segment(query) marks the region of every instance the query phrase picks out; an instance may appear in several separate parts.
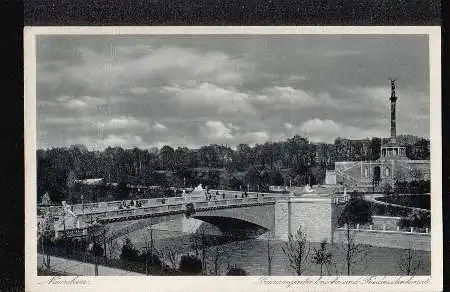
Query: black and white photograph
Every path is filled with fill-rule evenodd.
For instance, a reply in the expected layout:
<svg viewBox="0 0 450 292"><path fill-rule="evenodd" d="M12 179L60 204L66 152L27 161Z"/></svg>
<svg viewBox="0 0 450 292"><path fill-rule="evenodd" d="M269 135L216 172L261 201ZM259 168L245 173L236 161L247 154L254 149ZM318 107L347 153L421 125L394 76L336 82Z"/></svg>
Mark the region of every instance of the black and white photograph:
<svg viewBox="0 0 450 292"><path fill-rule="evenodd" d="M25 96L31 119L27 123L34 132L27 148L31 188L27 188L27 220L27 259L32 258L32 277L61 281L66 278L110 276L117 281L130 276L139 281L162 275L168 282L172 276L254 276L264 279L280 276L333 278L378 276L388 278L430 277L433 273L433 252L439 255L441 247L440 172L433 169L440 141L432 120L440 115L440 88L433 90L430 33L420 33L374 33L370 28L359 33L294 32L266 33L261 29L254 33L223 30L219 33L180 33L117 33L63 33L32 33L34 77L30 77L34 96Z"/></svg>

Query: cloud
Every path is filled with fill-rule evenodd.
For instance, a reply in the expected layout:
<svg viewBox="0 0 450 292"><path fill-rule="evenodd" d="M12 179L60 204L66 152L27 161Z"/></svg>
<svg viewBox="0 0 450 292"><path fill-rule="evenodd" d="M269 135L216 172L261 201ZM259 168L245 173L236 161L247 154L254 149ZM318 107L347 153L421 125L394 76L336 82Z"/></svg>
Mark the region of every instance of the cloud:
<svg viewBox="0 0 450 292"><path fill-rule="evenodd" d="M118 49L113 47L111 53L100 53L86 47L78 47L74 50L80 57L79 63L63 67L58 70L44 70L39 74L38 83L56 88L65 83L76 84L96 91L109 90L119 90L123 87L135 83L159 79L175 81L179 83L185 82L187 77L195 76L195 79L204 82L210 82L218 84L239 84L243 79L243 73L252 70L251 65L244 60L234 59L225 53L218 51L202 52L198 50L172 46L152 47L143 46L133 47L120 46ZM141 94L146 93L141 86L131 87L130 92L134 94ZM43 62L40 67L48 69L48 62Z"/></svg>
<svg viewBox="0 0 450 292"><path fill-rule="evenodd" d="M144 121L139 120L134 117L130 116L120 116L122 117L118 117L112 118L104 125L106 129L123 129L121 130L132 129L142 128L147 130L150 128L148 123Z"/></svg>
<svg viewBox="0 0 450 292"><path fill-rule="evenodd" d="M242 143L254 144L288 138L295 134L310 135L312 139L332 141L336 136L361 137L376 135L389 136L389 76L399 76L397 109L398 131L427 137L429 133L429 96L428 39L424 36L348 36L344 35L316 36L312 35L292 36L251 35L227 36L189 35L175 36L146 36L40 36L37 40L37 82L36 86L38 139L39 146L65 145L82 140L92 144L123 143L131 147L138 145L148 147L167 144L175 146L198 146L210 143L225 143L232 146Z"/></svg>
<svg viewBox="0 0 450 292"><path fill-rule="evenodd" d="M143 87L134 87L129 90L130 92L131 93L136 95L140 95L144 94L148 92L148 89Z"/></svg>
<svg viewBox="0 0 450 292"><path fill-rule="evenodd" d="M108 102L103 99L97 97L89 96L81 96L77 97L65 95L61 95L54 100L43 100L39 101L39 104L45 107L67 108L71 110L88 109L94 109L99 106Z"/></svg>
<svg viewBox="0 0 450 292"><path fill-rule="evenodd" d="M255 110L250 103L250 99L248 94L236 91L237 90L223 88L210 83L202 83L194 86L184 86L172 85L163 87L163 92L173 97L176 103L178 103L187 108L196 108L209 110L219 114L243 114L252 115L256 113Z"/></svg>
<svg viewBox="0 0 450 292"><path fill-rule="evenodd" d="M239 136L240 143L244 143L248 144L253 145L257 143L260 144L267 142L270 138L270 136L268 132L264 131L257 131L253 132L250 132L244 133L240 135Z"/></svg>
<svg viewBox="0 0 450 292"><path fill-rule="evenodd" d="M208 121L205 123L205 127L207 134L208 139L215 139L219 140L226 139L232 139L233 137L232 132L231 134L231 129L226 126L223 122L219 121Z"/></svg>
<svg viewBox="0 0 450 292"><path fill-rule="evenodd" d="M289 86L276 86L272 87L263 89L262 94L256 94L251 96L251 99L256 102L266 104L276 109L294 109L315 107L327 104L332 102L332 100L328 93L317 93L307 92L307 91Z"/></svg>
<svg viewBox="0 0 450 292"><path fill-rule="evenodd" d="M162 131L166 130L167 128L166 126L160 123L156 122L153 127L155 130Z"/></svg>
<svg viewBox="0 0 450 292"><path fill-rule="evenodd" d="M342 137L352 139L361 139L375 137L384 137L384 134L379 131L375 129L363 129L353 126L343 125L332 120L322 120L317 118L304 122L299 128L300 132L310 138L311 141L316 142L324 142L331 143L338 137Z"/></svg>

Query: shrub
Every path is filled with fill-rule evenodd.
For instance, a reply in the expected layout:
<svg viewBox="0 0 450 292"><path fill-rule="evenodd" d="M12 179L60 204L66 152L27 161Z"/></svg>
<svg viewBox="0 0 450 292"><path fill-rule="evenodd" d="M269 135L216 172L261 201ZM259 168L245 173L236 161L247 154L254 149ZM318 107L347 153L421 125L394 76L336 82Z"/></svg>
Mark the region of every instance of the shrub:
<svg viewBox="0 0 450 292"><path fill-rule="evenodd" d="M104 252L104 251L102 247L99 243L95 242L92 246L92 249L90 250L91 254L95 255L96 256L102 256Z"/></svg>
<svg viewBox="0 0 450 292"><path fill-rule="evenodd" d="M179 265L179 270L184 273L187 274L193 274L191 275L200 274L202 271L202 262L198 257L191 255L183 255L181 258Z"/></svg>
<svg viewBox="0 0 450 292"><path fill-rule="evenodd" d="M244 276L248 275L246 271L243 269L235 267L229 269L226 275L229 276Z"/></svg>
<svg viewBox="0 0 450 292"><path fill-rule="evenodd" d="M431 218L430 214L428 214L421 212L416 211L412 211L407 217L403 217L399 223L399 226L402 228L414 227L423 228L429 228L431 224Z"/></svg>
<svg viewBox="0 0 450 292"><path fill-rule="evenodd" d="M338 220L338 224L342 226L342 225L347 224L363 224L372 222L372 209L369 203L363 199L359 198L354 198L352 197L346 205L341 215Z"/></svg>
<svg viewBox="0 0 450 292"><path fill-rule="evenodd" d="M124 246L123 244L122 249L120 257L121 259L131 261L138 261L139 259L139 252L134 246L129 238L126 238L125 241Z"/></svg>
<svg viewBox="0 0 450 292"><path fill-rule="evenodd" d="M144 251L139 257L139 261L141 262L145 262L146 259L148 259L148 262L151 266L163 268L163 263L160 258L156 253L156 251L153 251L153 253L150 251L146 252Z"/></svg>

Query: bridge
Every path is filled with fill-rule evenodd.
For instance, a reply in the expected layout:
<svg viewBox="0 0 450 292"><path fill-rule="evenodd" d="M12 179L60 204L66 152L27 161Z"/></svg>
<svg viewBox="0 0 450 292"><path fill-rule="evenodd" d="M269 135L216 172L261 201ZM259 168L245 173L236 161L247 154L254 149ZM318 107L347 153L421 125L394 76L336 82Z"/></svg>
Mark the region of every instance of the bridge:
<svg viewBox="0 0 450 292"><path fill-rule="evenodd" d="M200 226L203 221L214 226L224 235L229 235L233 237L249 238L258 236L270 230L277 240L286 241L289 234L294 233L300 226L311 242L319 242L325 239L331 242L341 242L343 239L337 221L349 196L336 194L301 194L297 196L293 194L250 193L244 198L240 192L220 191L220 195L207 200L205 196L195 197L177 197L136 200L134 206L123 208L123 201L101 202L97 203L47 207L39 213L51 214L55 218L54 227L57 236L78 237L93 236L107 240L113 240L139 230L150 228L159 229L165 225L185 233L194 233L200 231ZM384 232L376 230L363 230L358 233L373 233L381 237L392 236L395 240L405 237L401 230L391 230ZM429 241L429 232L427 236L420 234L422 240ZM388 246L389 241L387 240L379 244ZM373 199L366 196L367 201Z"/></svg>
<svg viewBox="0 0 450 292"><path fill-rule="evenodd" d="M238 197L237 192L221 192L225 195L207 200L203 197L192 198L174 197L138 200L134 201L134 206L122 209L123 201L104 202L85 204L70 205L47 208L53 215L60 218L55 225L56 233L60 235L64 232L66 236L71 237L83 236L95 231L99 236L103 234L109 239L113 239L158 223L174 220L183 221L181 225L189 225L186 221L195 219L215 225L224 234L245 234L244 236L258 235L274 228L274 207L275 201L289 198L289 195L277 195L266 193L248 193L247 197Z"/></svg>
<svg viewBox="0 0 450 292"><path fill-rule="evenodd" d="M104 202L50 207L45 210L60 219L55 223L56 236L78 237L93 234L112 240L128 234L132 232L165 222L176 222L178 230L188 233L195 232L201 222L206 222L218 228L222 234L241 237L254 237L271 230L281 239L285 238L287 234L302 224L311 220L310 215L299 221L298 214L313 214L318 220L314 222L316 228L312 230L311 236L319 241L324 237L331 237L325 233L330 233L333 222L331 211L334 205L339 205L346 198L324 194L302 194L298 196L291 194L282 194L249 192L245 198L240 192L218 190L220 195L207 200L205 196L191 197L177 197L134 200L134 206L123 208L123 201ZM323 215L315 214L324 205ZM292 208L283 208L290 205L298 207ZM216 194L216 190L211 190L212 194Z"/></svg>

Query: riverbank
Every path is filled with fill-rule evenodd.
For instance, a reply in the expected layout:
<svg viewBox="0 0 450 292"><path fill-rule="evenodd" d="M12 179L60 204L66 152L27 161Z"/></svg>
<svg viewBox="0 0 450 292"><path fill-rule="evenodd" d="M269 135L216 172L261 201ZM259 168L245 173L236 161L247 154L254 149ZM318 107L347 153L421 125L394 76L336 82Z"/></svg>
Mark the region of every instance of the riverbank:
<svg viewBox="0 0 450 292"><path fill-rule="evenodd" d="M229 267L241 267L251 275L268 275L267 246L267 235L258 238L231 242L208 247L206 259L208 274L214 274L217 261L219 266L217 274L224 275ZM390 248L362 245L364 252L354 261L353 275L383 275L392 276L406 274L401 269L402 258L406 255L407 250L398 248ZM170 236L164 237L164 231L155 234L155 248L167 247L176 250L179 256L188 253L192 253L191 242L192 236L179 233L179 237L172 231ZM269 245L274 252L272 263L272 275L283 276L295 274L289 266L288 260L282 250L286 242L280 241L270 241ZM344 244L329 244L329 248L333 255L333 260L327 272L331 275L347 275L345 245ZM418 265L416 275L429 275L431 271L431 255L430 251L416 250L413 253L413 262L417 261ZM130 238L136 248L141 249L146 245L142 240L143 234L135 233ZM308 262L309 267L305 275L320 275L320 267ZM311 243L311 253L319 247L319 243Z"/></svg>
<svg viewBox="0 0 450 292"><path fill-rule="evenodd" d="M50 271L43 272L43 274L37 274L41 276L50 275L65 275L88 276L95 276L95 265L91 263L83 262L71 259L63 258L54 256L50 256ZM98 276L138 276L143 274L126 270L100 265L98 265ZM38 254L37 257L38 270L44 271L43 266L43 260L44 256L42 254Z"/></svg>

